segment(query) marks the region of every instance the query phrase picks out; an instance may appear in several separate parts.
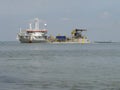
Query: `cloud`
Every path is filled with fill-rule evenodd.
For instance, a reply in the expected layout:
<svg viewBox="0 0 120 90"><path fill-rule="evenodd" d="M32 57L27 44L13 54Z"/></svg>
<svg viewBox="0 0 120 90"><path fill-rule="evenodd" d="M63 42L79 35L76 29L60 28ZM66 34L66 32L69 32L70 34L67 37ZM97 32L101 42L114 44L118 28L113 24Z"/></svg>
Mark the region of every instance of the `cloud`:
<svg viewBox="0 0 120 90"><path fill-rule="evenodd" d="M105 11L101 13L100 16L101 18L106 19L111 17L111 13L107 11Z"/></svg>
<svg viewBox="0 0 120 90"><path fill-rule="evenodd" d="M65 17L61 18L62 21L70 21L72 19Z"/></svg>

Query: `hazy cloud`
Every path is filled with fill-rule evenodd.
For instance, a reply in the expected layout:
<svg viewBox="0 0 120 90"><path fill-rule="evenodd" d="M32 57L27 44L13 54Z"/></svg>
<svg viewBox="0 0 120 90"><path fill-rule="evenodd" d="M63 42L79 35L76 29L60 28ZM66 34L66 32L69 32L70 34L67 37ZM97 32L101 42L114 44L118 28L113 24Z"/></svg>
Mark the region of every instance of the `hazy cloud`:
<svg viewBox="0 0 120 90"><path fill-rule="evenodd" d="M111 13L107 11L105 11L101 13L100 17L106 19L111 17Z"/></svg>
<svg viewBox="0 0 120 90"><path fill-rule="evenodd" d="M61 18L62 21L71 21L71 19L66 17Z"/></svg>

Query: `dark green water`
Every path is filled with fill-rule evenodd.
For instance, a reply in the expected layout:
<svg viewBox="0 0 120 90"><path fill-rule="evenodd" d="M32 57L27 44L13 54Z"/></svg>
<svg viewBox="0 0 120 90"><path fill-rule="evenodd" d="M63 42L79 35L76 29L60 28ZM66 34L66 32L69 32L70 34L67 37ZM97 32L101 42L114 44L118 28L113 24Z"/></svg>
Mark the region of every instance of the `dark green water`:
<svg viewBox="0 0 120 90"><path fill-rule="evenodd" d="M120 90L120 43L94 44L83 44L85 45L77 44L42 44L38 43L34 44L22 44L18 42L0 42L0 90Z"/></svg>

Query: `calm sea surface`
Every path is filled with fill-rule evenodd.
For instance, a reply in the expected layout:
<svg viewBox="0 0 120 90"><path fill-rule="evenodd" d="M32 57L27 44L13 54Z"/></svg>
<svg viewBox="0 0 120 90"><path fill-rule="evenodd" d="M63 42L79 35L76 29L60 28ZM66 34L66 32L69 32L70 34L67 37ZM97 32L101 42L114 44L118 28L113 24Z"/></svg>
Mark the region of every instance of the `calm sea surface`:
<svg viewBox="0 0 120 90"><path fill-rule="evenodd" d="M0 90L120 90L120 43L95 44L83 44L85 45L77 44L45 44L41 43L27 44L22 44L18 42L0 42Z"/></svg>

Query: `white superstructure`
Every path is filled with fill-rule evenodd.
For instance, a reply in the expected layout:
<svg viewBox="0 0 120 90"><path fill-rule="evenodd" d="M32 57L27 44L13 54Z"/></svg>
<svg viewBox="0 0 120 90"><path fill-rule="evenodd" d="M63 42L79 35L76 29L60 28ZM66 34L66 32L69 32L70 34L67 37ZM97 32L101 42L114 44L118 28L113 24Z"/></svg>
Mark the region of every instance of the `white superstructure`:
<svg viewBox="0 0 120 90"><path fill-rule="evenodd" d="M21 30L20 28L20 31L17 36L19 41L22 43L33 43L46 42L47 40L47 38L46 33L47 35L47 30L45 29L40 30L39 27L39 20L37 17L35 20L34 18L34 22L29 24L29 29Z"/></svg>

